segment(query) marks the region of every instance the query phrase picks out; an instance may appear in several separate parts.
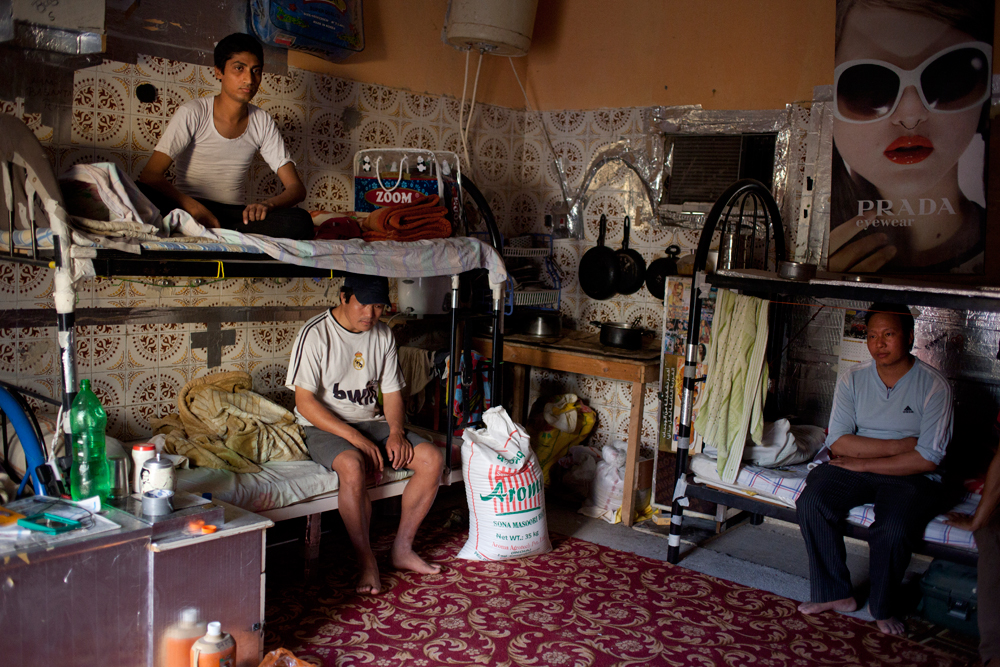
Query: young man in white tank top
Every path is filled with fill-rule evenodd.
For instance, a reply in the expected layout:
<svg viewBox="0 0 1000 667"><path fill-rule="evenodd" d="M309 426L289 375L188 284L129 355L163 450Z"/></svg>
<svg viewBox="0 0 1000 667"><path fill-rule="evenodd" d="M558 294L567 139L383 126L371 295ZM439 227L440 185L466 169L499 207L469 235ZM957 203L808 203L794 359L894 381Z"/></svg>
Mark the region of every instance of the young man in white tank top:
<svg viewBox="0 0 1000 667"><path fill-rule="evenodd" d="M177 208L184 209L207 228L222 228L277 237L308 240L313 238L314 230L310 215L295 205L304 200L306 192L275 123L268 113L250 103L262 81L263 49L253 36L236 32L220 41L215 50L215 74L222 84L217 96L193 100L181 106L168 124L139 178L139 188L164 215ZM258 151L283 183L282 192L262 202L246 205L245 188L250 162ZM176 176L172 183L165 175L172 164Z"/></svg>

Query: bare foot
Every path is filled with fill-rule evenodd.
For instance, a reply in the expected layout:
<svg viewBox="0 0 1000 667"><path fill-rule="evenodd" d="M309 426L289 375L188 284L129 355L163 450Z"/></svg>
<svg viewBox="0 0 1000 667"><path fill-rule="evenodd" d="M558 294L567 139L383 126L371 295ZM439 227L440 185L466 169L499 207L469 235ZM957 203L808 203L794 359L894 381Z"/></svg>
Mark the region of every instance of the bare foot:
<svg viewBox="0 0 1000 667"><path fill-rule="evenodd" d="M891 616L890 618L882 620L876 620L877 626L880 632L890 635L902 635L905 631L905 626L903 622Z"/></svg>
<svg viewBox="0 0 1000 667"><path fill-rule="evenodd" d="M856 600L852 597L823 603L815 602L804 602L798 606L798 611L808 615L820 613L830 610L840 612L852 612L857 610L858 606Z"/></svg>
<svg viewBox="0 0 1000 667"><path fill-rule="evenodd" d="M378 595L381 591L381 585L379 572L377 563L373 562L363 567L356 590L357 593L363 595Z"/></svg>
<svg viewBox="0 0 1000 667"><path fill-rule="evenodd" d="M411 549L404 550L393 547L392 562L395 567L399 569L409 570L423 574L437 574L442 570L440 565L428 563L421 558Z"/></svg>

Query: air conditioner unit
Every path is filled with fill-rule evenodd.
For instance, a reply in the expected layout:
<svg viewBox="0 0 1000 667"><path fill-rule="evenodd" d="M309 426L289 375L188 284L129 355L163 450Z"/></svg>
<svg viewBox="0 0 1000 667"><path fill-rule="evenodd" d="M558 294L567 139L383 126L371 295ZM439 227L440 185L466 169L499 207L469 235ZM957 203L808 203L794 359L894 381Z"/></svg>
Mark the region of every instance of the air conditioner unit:
<svg viewBox="0 0 1000 667"><path fill-rule="evenodd" d="M752 178L764 184L769 190L773 190L773 174L777 133L746 133L729 135L713 134L665 134L665 156L670 167L659 208L664 212L688 214L695 213L707 213L718 198L735 181L745 178Z"/></svg>

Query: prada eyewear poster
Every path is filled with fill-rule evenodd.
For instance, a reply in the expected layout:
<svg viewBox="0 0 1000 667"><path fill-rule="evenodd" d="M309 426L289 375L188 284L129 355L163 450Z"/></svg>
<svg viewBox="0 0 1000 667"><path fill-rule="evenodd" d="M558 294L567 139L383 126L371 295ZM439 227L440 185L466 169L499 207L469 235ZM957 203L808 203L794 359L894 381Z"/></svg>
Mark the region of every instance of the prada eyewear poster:
<svg viewBox="0 0 1000 667"><path fill-rule="evenodd" d="M992 74L993 2L977 0L838 0L836 33L829 271L833 272L903 274L983 273L986 212L986 178L989 110Z"/></svg>

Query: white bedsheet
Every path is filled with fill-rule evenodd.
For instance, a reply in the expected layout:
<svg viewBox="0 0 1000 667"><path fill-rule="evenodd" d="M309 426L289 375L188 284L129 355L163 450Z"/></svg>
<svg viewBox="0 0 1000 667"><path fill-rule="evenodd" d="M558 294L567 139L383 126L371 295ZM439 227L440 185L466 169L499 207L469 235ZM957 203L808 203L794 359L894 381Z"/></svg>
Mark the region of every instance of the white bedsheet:
<svg viewBox="0 0 1000 667"><path fill-rule="evenodd" d="M735 484L727 484L722 482L716 470L716 461L703 454L696 454L690 460L690 469L694 476L695 481L751 497L768 500L795 510L795 501L805 487L805 479L808 473L808 464L799 464L776 469L747 465L741 466ZM971 532L944 524L944 515L938 515L928 525L924 534L925 541L976 551L975 539ZM854 507L847 517L849 523L868 528L875 520L873 504ZM980 495L968 494L953 510L972 515L979 503Z"/></svg>
<svg viewBox="0 0 1000 667"><path fill-rule="evenodd" d="M201 237L224 243L232 243L255 247L276 259L286 263L370 275L389 277L427 277L457 274L482 267L488 271L490 284L496 286L503 284L507 277L504 261L493 247L475 238L457 237L409 242L384 241L366 242L361 239L301 241L275 238L223 229L206 229L188 215L180 224L181 232L188 236Z"/></svg>

